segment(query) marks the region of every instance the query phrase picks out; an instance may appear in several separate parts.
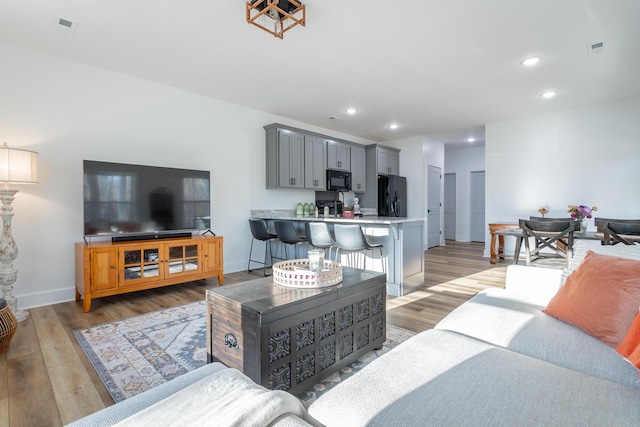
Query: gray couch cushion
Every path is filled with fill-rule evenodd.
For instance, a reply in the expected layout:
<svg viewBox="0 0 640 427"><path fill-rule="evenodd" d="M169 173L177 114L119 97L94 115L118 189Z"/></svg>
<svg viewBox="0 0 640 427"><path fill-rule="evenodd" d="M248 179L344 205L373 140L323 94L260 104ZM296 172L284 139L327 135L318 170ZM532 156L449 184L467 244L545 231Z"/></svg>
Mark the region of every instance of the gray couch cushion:
<svg viewBox="0 0 640 427"><path fill-rule="evenodd" d="M526 298L516 293L501 289L489 289L481 292L453 311L438 324L435 328L457 332L502 347L590 375L627 385L640 388L637 371L631 364L627 362L612 348L571 325L551 317L542 312L543 307L527 303Z"/></svg>
<svg viewBox="0 0 640 427"><path fill-rule="evenodd" d="M309 414L327 426L416 426L420 425L453 426L640 426L640 390L612 382L596 378L451 332L442 330L429 330L417 335L371 363L359 372L320 397L309 408Z"/></svg>

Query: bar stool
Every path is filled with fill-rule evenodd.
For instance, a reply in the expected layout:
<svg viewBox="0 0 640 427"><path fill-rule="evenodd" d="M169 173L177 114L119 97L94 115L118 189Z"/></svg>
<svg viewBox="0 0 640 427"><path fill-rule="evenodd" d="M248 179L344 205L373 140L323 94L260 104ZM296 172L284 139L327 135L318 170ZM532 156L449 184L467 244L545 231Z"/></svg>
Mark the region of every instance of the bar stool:
<svg viewBox="0 0 640 427"><path fill-rule="evenodd" d="M380 249L380 257L382 262L383 272L386 272L383 257L383 244L371 244L368 242L360 225L354 224L347 225L345 224L336 224L334 227L335 239L338 246L336 253L336 261L341 250L349 253L349 258L352 258L351 255L356 252L361 252L364 256L364 268L366 271L366 252L369 250Z"/></svg>
<svg viewBox="0 0 640 427"><path fill-rule="evenodd" d="M263 273L265 277L269 275L266 274L267 262L267 254L269 254L271 260L270 265L273 265L273 249L272 244L274 241L278 241L278 236L269 232L265 221L261 219L249 219L249 223L252 235L252 238L247 271L252 272L250 265L252 262L262 264L263 266ZM255 240L257 240L265 242L265 256L264 261L252 260L252 253L253 245Z"/></svg>
<svg viewBox="0 0 640 427"><path fill-rule="evenodd" d="M295 257L298 258L298 247L303 244L308 243L307 237L300 236L296 230L292 221L274 221L274 225L277 237L284 244L285 248L285 256L289 259L287 248L287 245L293 245L295 249Z"/></svg>
<svg viewBox="0 0 640 427"><path fill-rule="evenodd" d="M327 258L331 260L331 253L334 246L337 251L337 245L328 228L326 223L322 222L306 222L305 225L306 236L310 245L315 248L320 248L325 250L325 253L328 248L328 254Z"/></svg>

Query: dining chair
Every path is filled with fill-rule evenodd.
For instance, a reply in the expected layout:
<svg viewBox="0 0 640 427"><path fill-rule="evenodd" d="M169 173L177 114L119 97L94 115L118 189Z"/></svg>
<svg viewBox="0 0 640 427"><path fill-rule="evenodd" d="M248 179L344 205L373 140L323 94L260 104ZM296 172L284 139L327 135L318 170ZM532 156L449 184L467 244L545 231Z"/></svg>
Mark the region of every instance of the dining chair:
<svg viewBox="0 0 640 427"><path fill-rule="evenodd" d="M578 218L566 217L544 217L530 216L529 220L538 221L559 221L564 222L569 221L573 221L574 225L574 241L577 235L579 237L581 232L583 235L586 230L582 230L581 223ZM558 246L562 247L563 245L562 241L560 241Z"/></svg>
<svg viewBox="0 0 640 427"><path fill-rule="evenodd" d="M580 224L580 222L578 218L565 217L544 217L530 216L529 220L536 221L573 221L574 223L574 232L578 232L581 231Z"/></svg>
<svg viewBox="0 0 640 427"><path fill-rule="evenodd" d="M614 245L622 242L625 245L629 245L640 244L640 220L614 220L616 221L605 222L603 225L603 241L604 245Z"/></svg>
<svg viewBox="0 0 640 427"><path fill-rule="evenodd" d="M527 267L537 260L550 257L564 258L568 264L572 257L573 248L575 220L566 217L563 221L557 221L547 220L543 221L520 219L519 224L523 232L523 239L525 244L526 262Z"/></svg>

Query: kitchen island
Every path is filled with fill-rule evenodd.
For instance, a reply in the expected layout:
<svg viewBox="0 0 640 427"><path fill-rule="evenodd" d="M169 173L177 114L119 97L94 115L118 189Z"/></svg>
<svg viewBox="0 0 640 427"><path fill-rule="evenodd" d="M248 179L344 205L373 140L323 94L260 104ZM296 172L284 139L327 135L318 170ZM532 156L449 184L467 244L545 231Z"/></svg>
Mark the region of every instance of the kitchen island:
<svg viewBox="0 0 640 427"><path fill-rule="evenodd" d="M402 296L424 285L424 236L426 220L422 218L406 218L367 216L352 218L313 216L297 216L285 211L263 210L252 210L252 218L264 219L268 222L276 220L292 221L296 223L300 231L304 232L304 222L319 221L327 223L331 232L334 224L357 224L361 226L370 243L378 243L384 246L383 259L379 258L378 251L368 251L367 256L367 269L372 271L383 272L383 264L386 268L387 278L387 294L395 296Z"/></svg>

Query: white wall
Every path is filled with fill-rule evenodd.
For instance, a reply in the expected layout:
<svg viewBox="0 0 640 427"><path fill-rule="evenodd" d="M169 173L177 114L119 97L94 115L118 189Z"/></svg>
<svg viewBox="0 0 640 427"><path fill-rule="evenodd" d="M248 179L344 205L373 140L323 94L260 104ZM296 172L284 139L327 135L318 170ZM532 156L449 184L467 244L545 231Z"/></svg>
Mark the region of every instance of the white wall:
<svg viewBox="0 0 640 427"><path fill-rule="evenodd" d="M598 207L597 217L640 218L640 98L627 101L486 125L486 222L515 222L519 219L535 215L540 207L545 206L549 209L548 217L564 217L569 215L566 211L569 204L584 204ZM487 229L485 256L489 254L489 234ZM507 252L512 252L513 242L506 242ZM593 219L588 221L589 229L595 229Z"/></svg>
<svg viewBox="0 0 640 427"><path fill-rule="evenodd" d="M250 240L248 221L251 209L293 209L298 201L314 201L314 192L309 190L265 190L265 125L278 122L365 144L373 142L334 132L172 88L0 42L0 94L0 142L7 141L10 146L39 152L39 185L20 185L14 203L13 234L20 253L13 265L19 272L14 290L20 309L74 299L74 243L83 240L82 159L211 170L212 230L225 238L224 246L225 270L229 272L246 269Z"/></svg>
<svg viewBox="0 0 640 427"><path fill-rule="evenodd" d="M444 157L445 173L456 173L456 231L455 240L463 242L471 242L471 173L477 171L485 171L485 151L484 147L470 147L468 148L454 149L445 151Z"/></svg>

